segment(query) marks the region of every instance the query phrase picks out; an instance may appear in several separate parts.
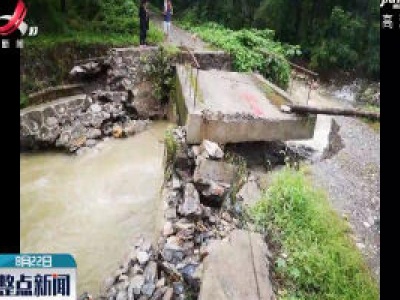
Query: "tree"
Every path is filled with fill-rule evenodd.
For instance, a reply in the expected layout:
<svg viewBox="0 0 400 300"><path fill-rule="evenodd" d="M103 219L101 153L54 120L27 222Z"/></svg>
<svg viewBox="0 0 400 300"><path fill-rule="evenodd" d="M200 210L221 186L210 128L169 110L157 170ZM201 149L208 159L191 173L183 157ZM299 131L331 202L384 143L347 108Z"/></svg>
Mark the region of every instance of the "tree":
<svg viewBox="0 0 400 300"><path fill-rule="evenodd" d="M65 13L67 9L66 6L66 0L60 0L61 11Z"/></svg>

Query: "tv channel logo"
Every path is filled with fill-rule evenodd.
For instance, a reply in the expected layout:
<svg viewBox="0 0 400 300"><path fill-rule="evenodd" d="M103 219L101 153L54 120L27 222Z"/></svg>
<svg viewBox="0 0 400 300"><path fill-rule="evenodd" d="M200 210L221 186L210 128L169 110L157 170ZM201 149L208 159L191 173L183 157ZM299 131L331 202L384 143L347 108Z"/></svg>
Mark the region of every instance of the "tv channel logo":
<svg viewBox="0 0 400 300"><path fill-rule="evenodd" d="M6 254L0 256L0 299L41 299L45 300L56 299L77 299L76 288L77 279L76 264L75 260L70 254Z"/></svg>

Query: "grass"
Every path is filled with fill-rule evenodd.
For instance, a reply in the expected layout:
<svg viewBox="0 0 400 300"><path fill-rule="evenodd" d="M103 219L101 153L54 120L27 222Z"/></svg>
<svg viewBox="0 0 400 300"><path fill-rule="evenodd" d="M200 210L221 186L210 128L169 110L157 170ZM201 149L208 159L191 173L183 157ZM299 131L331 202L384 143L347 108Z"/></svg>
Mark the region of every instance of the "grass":
<svg viewBox="0 0 400 300"><path fill-rule="evenodd" d="M119 34L121 33L112 33L102 34L98 32L81 32L58 34L49 34L43 35L33 38L29 38L25 40L25 48L29 48L30 46L51 47L61 43L73 42L82 46L95 44L113 47L122 46L139 46L139 36L134 33L131 34L127 33ZM149 44L156 45L162 42L164 37L162 31L157 28L156 25L151 25L148 34L147 40Z"/></svg>
<svg viewBox="0 0 400 300"><path fill-rule="evenodd" d="M315 189L306 177L304 170L298 171L286 168L275 174L270 187L262 198L254 207L250 208L249 214L259 229L267 233L271 244L275 246L274 265L274 274L279 285L279 299L336 300L341 299L356 300L370 300L380 299L377 284L372 277L360 253L348 235L349 227L332 209L324 192Z"/></svg>

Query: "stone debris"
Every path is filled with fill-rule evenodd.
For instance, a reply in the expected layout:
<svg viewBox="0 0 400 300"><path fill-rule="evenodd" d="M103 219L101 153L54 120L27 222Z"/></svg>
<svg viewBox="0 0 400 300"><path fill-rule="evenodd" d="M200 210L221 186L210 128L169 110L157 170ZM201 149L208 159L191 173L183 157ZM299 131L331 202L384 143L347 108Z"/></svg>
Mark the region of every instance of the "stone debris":
<svg viewBox="0 0 400 300"><path fill-rule="evenodd" d="M92 79L97 77L103 73L105 73L108 67L108 65L103 61L98 60L100 61L94 61L90 62L80 65L74 66L71 70L69 74L72 79L79 80Z"/></svg>
<svg viewBox="0 0 400 300"><path fill-rule="evenodd" d="M72 153L84 154L88 149L79 151L80 148L91 147L108 137L123 138L131 136L144 131L149 126L150 120L164 119L167 110L154 95L154 86L149 80L146 68L154 62L152 58L158 51L150 51L145 54L140 51L122 54L117 51L111 51L108 57L74 66L70 72L72 78L78 80L95 80L103 87L90 93L60 99L53 103L49 103L42 107L25 110L21 110L20 133L21 148L31 150L60 148Z"/></svg>
<svg viewBox="0 0 400 300"><path fill-rule="evenodd" d="M274 299L267 271L268 266L265 245L260 236L249 233L253 241L252 248L248 245L249 239L244 239L246 231L239 230L241 223L235 209L226 204L222 205L229 197L232 187L237 179L235 166L223 161L219 146L209 141L197 149L186 145L186 135L183 128L173 129L173 136L178 144L180 161L173 164L173 174L167 179L162 192L164 207L164 223L160 230L161 234L155 247L142 238L138 239L133 250L120 269L116 272L113 283L104 294L105 299L126 296L130 299L162 299L169 300L194 298L192 299L226 299L218 297L224 294L223 283L219 287L214 285L226 277L236 285L233 289L235 293L230 299L256 299L256 284L264 284L264 291L259 292L262 300L269 295ZM260 192L255 178L252 175L242 188L238 205L249 202L251 197ZM211 254L221 264L225 258L233 267L228 271L221 265L210 265L208 258ZM251 273L253 266L248 264L249 251L253 251L256 258L261 264L253 269L257 274ZM232 249L236 247L228 241L232 240L239 247L246 247L242 256ZM207 152L199 165L195 166L195 159ZM219 205L205 201L211 194ZM223 258L225 251L230 257ZM243 283L235 282L242 277ZM212 279L213 274L218 274L216 278ZM206 291L200 291L206 285Z"/></svg>
<svg viewBox="0 0 400 300"><path fill-rule="evenodd" d="M204 140L201 145L200 147L200 151L205 152L207 156L213 159L222 159L224 155L224 153L217 143L215 143L208 140Z"/></svg>

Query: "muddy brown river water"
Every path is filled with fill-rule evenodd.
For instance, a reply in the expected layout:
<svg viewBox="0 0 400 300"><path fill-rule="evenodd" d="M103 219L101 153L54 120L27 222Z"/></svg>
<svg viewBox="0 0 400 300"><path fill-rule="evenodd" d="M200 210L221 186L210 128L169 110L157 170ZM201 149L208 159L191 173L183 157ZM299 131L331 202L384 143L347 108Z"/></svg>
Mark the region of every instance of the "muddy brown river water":
<svg viewBox="0 0 400 300"><path fill-rule="evenodd" d="M21 252L30 253L72 253L78 264L78 295L87 290L97 295L104 279L114 271L136 237L141 234L150 239L154 240L156 233L156 215L160 205L159 201L163 175L162 163L164 147L162 140L168 124L160 122L151 125L150 129L131 138L120 140L110 140L103 143L98 148L80 156L72 156L54 153L38 154L21 154L20 180L21 212Z"/></svg>

